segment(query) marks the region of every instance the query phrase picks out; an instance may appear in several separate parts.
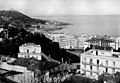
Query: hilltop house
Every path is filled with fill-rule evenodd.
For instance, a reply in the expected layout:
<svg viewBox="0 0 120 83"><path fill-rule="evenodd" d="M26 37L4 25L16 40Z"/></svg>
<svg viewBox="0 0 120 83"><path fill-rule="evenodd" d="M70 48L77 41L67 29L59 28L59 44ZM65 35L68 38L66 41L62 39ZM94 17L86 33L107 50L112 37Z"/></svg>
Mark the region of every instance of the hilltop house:
<svg viewBox="0 0 120 83"><path fill-rule="evenodd" d="M32 43L28 43L26 44L25 44L19 47L19 49L18 58L22 57L23 58L29 58L33 57L39 60L41 60L41 46L40 45L36 45Z"/></svg>

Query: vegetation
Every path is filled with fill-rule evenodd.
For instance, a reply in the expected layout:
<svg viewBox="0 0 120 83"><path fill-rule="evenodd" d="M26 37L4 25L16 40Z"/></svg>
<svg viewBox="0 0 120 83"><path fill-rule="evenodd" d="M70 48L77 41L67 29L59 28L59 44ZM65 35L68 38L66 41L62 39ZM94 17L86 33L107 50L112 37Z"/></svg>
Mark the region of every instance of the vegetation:
<svg viewBox="0 0 120 83"><path fill-rule="evenodd" d="M0 11L0 25L2 25L6 23L7 22L17 26L21 26L26 25L37 23L45 24L46 22L45 20L30 18L30 17L19 12L14 10L7 10L9 11L2 10L4 11Z"/></svg>
<svg viewBox="0 0 120 83"><path fill-rule="evenodd" d="M120 72L116 72L116 73L112 75L108 74L103 74L99 76L98 81L100 83L104 83L102 82L106 81L110 83L120 83Z"/></svg>
<svg viewBox="0 0 120 83"><path fill-rule="evenodd" d="M97 83L97 81L84 77L78 76L72 75L74 76L72 76L68 79L67 79L63 82L61 83Z"/></svg>
<svg viewBox="0 0 120 83"><path fill-rule="evenodd" d="M61 60L63 57L64 61L63 59L64 63L66 61L73 63L71 62L79 62L80 60L81 59L77 56L73 56L75 55L68 53L65 49L61 49L59 48L59 44L51 41L50 39L46 38L43 34L39 33L34 33L34 34L29 32L22 28L18 28L11 26L7 26L10 24L5 24L4 26L4 30L0 33L0 37L4 39L2 40L4 41L0 42L0 54L7 55L5 56L10 55L12 57L16 57L17 59L17 55L19 51L19 46L23 45L21 44L30 43L34 43L38 45L41 45L41 49L43 53L44 53L48 56L49 56L54 59L61 62L63 60Z"/></svg>
<svg viewBox="0 0 120 83"><path fill-rule="evenodd" d="M1 11L0 12L0 25L2 25L6 23L10 23L15 26L18 27L22 27L27 28L31 27L32 24L38 24L38 23L42 24L46 24L47 23L51 25L61 26L65 26L70 24L68 23L61 22L55 21L45 20L32 18L26 15L21 13L21 12L14 10L9 10L5 11L7 10L3 10Z"/></svg>
<svg viewBox="0 0 120 83"><path fill-rule="evenodd" d="M56 66L60 65L59 64L54 62L44 61L46 60L41 60L41 61L34 58L26 59L28 58L20 58L16 59L14 62L10 63L13 65L17 65L25 67L27 67L28 70L35 71L39 70L43 73L47 70L48 70L55 67Z"/></svg>

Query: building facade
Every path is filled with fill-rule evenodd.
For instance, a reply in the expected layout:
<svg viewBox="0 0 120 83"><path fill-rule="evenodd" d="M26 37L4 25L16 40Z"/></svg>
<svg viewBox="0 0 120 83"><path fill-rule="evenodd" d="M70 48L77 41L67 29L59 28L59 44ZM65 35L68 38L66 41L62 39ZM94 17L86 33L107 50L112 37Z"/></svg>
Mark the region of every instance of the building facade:
<svg viewBox="0 0 120 83"><path fill-rule="evenodd" d="M25 44L19 47L19 49L18 58L22 57L23 58L29 58L33 57L39 60L41 60L41 46L40 45L36 45L32 43L28 43L26 44Z"/></svg>
<svg viewBox="0 0 120 83"><path fill-rule="evenodd" d="M68 49L73 49L77 47L77 37L76 39L74 35L73 35L61 33L50 33L45 36L50 39L54 42L58 42L59 44L60 49L61 48Z"/></svg>
<svg viewBox="0 0 120 83"><path fill-rule="evenodd" d="M84 33L80 35L79 35L77 39L78 39L78 46L76 47L80 48L84 48L88 47L88 42L85 42L89 39L90 39L92 38L88 35Z"/></svg>
<svg viewBox="0 0 120 83"><path fill-rule="evenodd" d="M120 53L115 53L111 50L112 51L104 50L93 49L91 50L90 50L82 54L81 55L81 64L80 62L81 68L81 73L83 73L88 77L94 77L99 75L105 73L113 74L117 72L117 71L120 72L120 63L119 65L120 61Z"/></svg>
<svg viewBox="0 0 120 83"><path fill-rule="evenodd" d="M115 42L110 43L110 46L114 48L112 49L118 50L120 47L120 37L116 37L114 40Z"/></svg>
<svg viewBox="0 0 120 83"><path fill-rule="evenodd" d="M115 41L108 38L93 38L86 41L87 42L88 42L89 47L90 45L97 46L109 47L111 43L113 43Z"/></svg>

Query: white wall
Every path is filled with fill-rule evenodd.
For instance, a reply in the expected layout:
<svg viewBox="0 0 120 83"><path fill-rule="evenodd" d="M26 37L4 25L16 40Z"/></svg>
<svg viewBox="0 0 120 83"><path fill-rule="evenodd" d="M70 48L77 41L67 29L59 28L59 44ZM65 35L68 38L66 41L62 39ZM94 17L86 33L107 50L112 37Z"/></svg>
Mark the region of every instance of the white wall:
<svg viewBox="0 0 120 83"><path fill-rule="evenodd" d="M10 65L5 62L3 62L0 66L0 68L8 70L11 70L21 72L32 72L26 69L28 68L24 67L15 65Z"/></svg>
<svg viewBox="0 0 120 83"><path fill-rule="evenodd" d="M39 60L43 59L41 58L41 54L30 53L26 54L28 53L18 53L18 57L27 58L32 58L33 57Z"/></svg>
<svg viewBox="0 0 120 83"><path fill-rule="evenodd" d="M18 83L33 83L34 79L35 81L34 77L34 73L30 72L29 73L17 74L18 75L8 76L7 78L14 81Z"/></svg>
<svg viewBox="0 0 120 83"><path fill-rule="evenodd" d="M20 46L19 49L19 51L22 53L27 53L27 50L29 50L29 53L33 53L33 52L37 53L41 53L41 47L37 45L28 46L30 45L26 46L22 45L24 46Z"/></svg>
<svg viewBox="0 0 120 83"><path fill-rule="evenodd" d="M111 55L110 52L106 52L103 54L101 54L101 52L98 53L102 55L98 56L100 55L97 56L88 54L88 55L84 53L81 55L81 72L83 73L82 68L88 70L90 70L90 64L89 63L91 58L92 60L93 65L92 68L93 71L98 71L97 68L97 60L99 60L99 74L103 74L101 73L106 72L106 66L108 69L108 73L113 74L113 68L117 68L115 70L115 72L120 71L120 58L115 58L111 56L109 55ZM82 65L82 62L85 62L84 58L86 58L86 61L88 64L87 63L86 68L83 67L85 67L83 63ZM107 66L106 61L108 61L108 65ZM90 73L87 73L88 76ZM114 64L115 61L115 66ZM105 53L105 57L104 55Z"/></svg>

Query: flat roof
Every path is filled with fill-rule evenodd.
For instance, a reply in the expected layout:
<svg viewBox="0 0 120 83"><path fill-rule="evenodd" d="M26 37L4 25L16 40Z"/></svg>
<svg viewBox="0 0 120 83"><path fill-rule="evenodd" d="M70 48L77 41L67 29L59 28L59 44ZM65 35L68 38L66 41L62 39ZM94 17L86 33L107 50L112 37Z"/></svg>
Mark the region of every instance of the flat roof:
<svg viewBox="0 0 120 83"><path fill-rule="evenodd" d="M120 60L120 58L118 57L113 57L112 55L114 55L110 52L112 51L101 50L97 50L101 52L103 51L104 52L108 52L112 54L110 55L112 56L106 56L100 55L96 56L98 55L94 55L89 51L96 51L96 49L91 49L93 50L90 50L82 54L81 53L82 57L84 57L97 58L103 58L106 59L104 58L109 59L113 60L111 59L116 60Z"/></svg>
<svg viewBox="0 0 120 83"><path fill-rule="evenodd" d="M33 43L26 43L21 46L39 46L39 47L41 46Z"/></svg>
<svg viewBox="0 0 120 83"><path fill-rule="evenodd" d="M108 42L114 42L114 40L106 38L93 38L85 41L88 42L97 41Z"/></svg>

